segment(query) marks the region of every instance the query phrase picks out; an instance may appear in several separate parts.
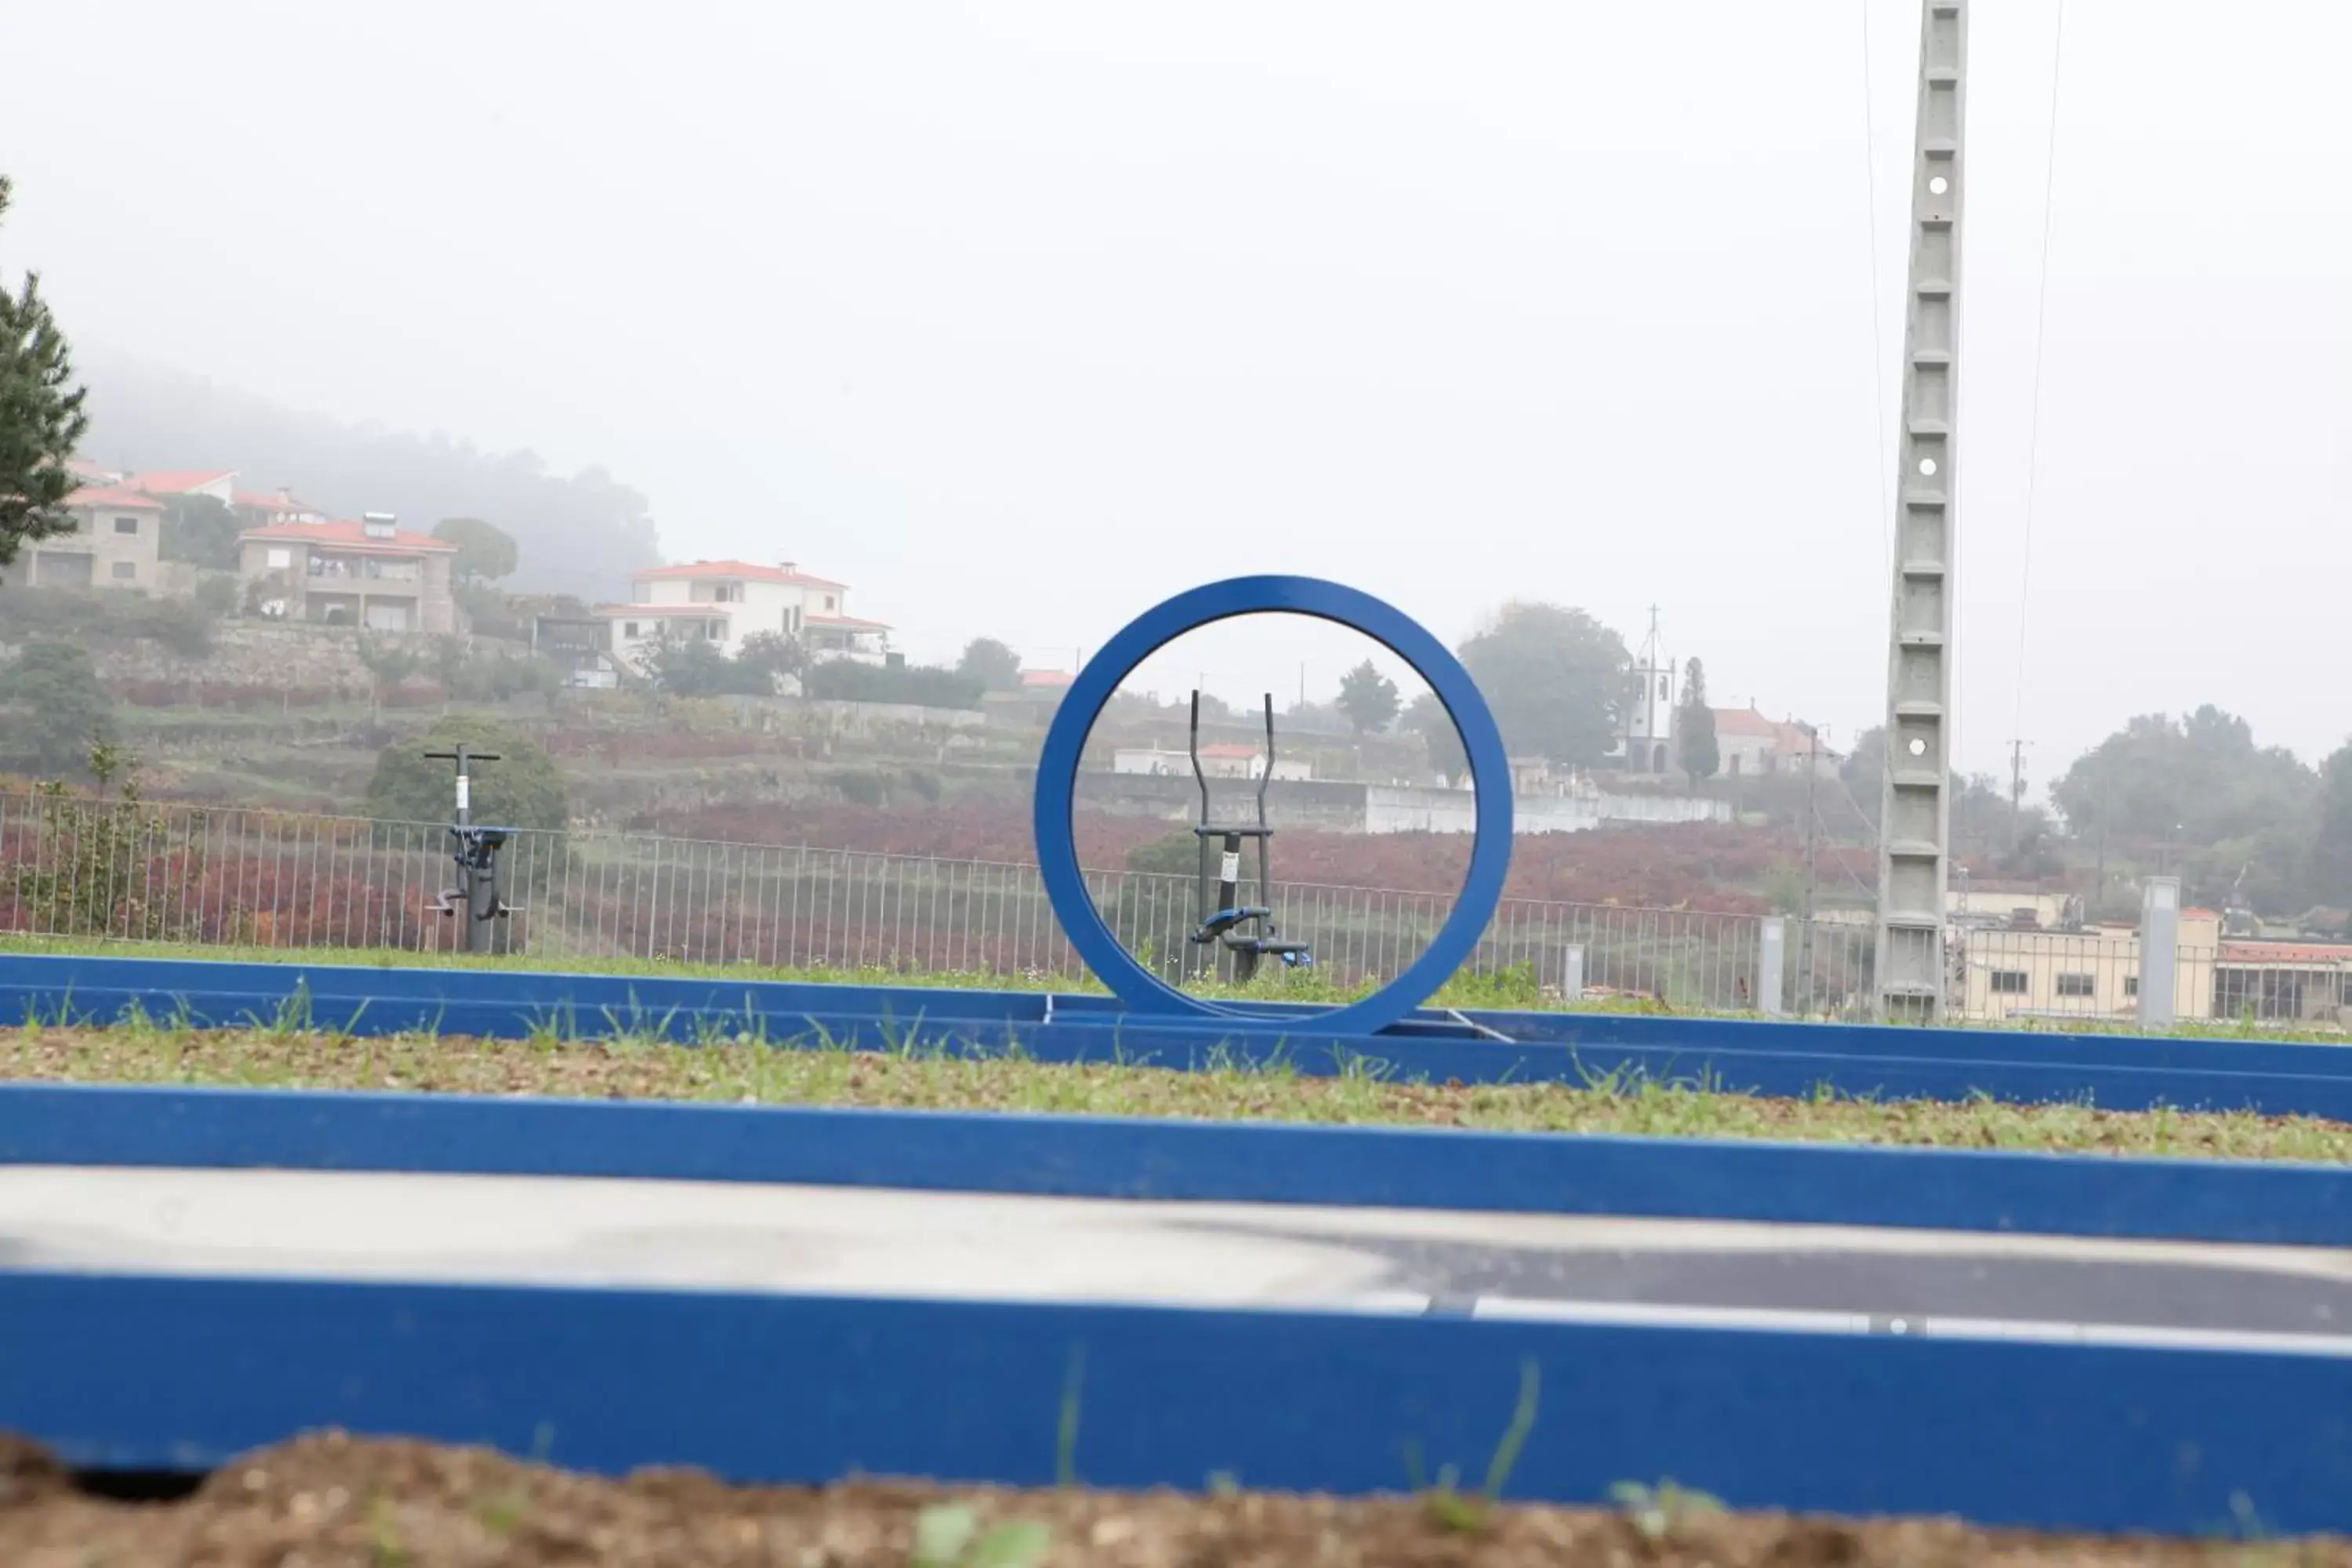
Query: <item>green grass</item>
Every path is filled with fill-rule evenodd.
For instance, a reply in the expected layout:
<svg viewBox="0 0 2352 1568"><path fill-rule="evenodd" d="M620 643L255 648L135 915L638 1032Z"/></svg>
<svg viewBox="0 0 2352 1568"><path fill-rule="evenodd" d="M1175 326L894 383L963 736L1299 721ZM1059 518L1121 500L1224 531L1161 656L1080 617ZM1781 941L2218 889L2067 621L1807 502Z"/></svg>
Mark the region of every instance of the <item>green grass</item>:
<svg viewBox="0 0 2352 1568"><path fill-rule="evenodd" d="M2168 1156L2352 1162L2352 1124L2239 1113L2115 1112L2083 1105L2021 1106L1993 1102L1869 1101L1822 1092L1805 1100L1762 1099L1622 1076L1590 1084L1457 1085L1400 1081L1369 1071L1311 1079L1286 1068L1232 1066L1189 1073L1137 1065L1047 1066L1011 1053L983 1058L953 1055L913 1038L891 1051L854 1051L817 1040L774 1042L716 1030L697 1045L667 1044L642 1034L584 1040L551 1027L524 1040L491 1041L422 1035L356 1037L310 1029L292 1014L280 1022L239 1031L200 1031L166 1021L131 1021L108 1028L48 1026L0 1031L0 1079L659 1100L738 1104L815 1105L1476 1129L1539 1132L1767 1139Z"/></svg>
<svg viewBox="0 0 2352 1568"><path fill-rule="evenodd" d="M727 978L738 980L1107 994L1106 988L1090 974L916 969L893 966L774 965L542 952L519 956L488 956L385 948L293 948L226 944L134 942L101 939L0 935L0 952L272 963L300 966L433 967ZM1463 1009L1526 1010L1734 1017L1755 1016L1629 997L1570 1005L1544 993L1528 964L1490 973L1458 973L1429 1000L1432 1006ZM1276 971L1248 987L1214 984L1187 986L1188 993L1211 997L1338 1003L1359 999L1374 989L1370 984L1344 988L1312 972ZM2295 1028L2250 1017L2229 1020L2183 1020L2166 1032L2168 1037L2343 1045L2352 1043L2342 1031ZM2143 1032L2127 1021L2085 1019L1987 1022L1951 1019L1948 1026L2032 1034L2133 1036Z"/></svg>
<svg viewBox="0 0 2352 1568"><path fill-rule="evenodd" d="M429 967L526 971L558 971L622 976L663 975L756 981L1108 994L1106 988L1091 975L822 965L790 966L552 953L508 956L359 948L290 948L251 945L111 942L98 939L0 936L0 952L268 963L293 966ZM1545 998L1530 973L1525 969L1495 974L1459 973L1433 998L1433 1005L1462 1008L1532 1008L1560 1005ZM1206 996L1336 1003L1370 994L1370 984L1342 988L1316 974L1289 972L1271 976L1250 986L1204 985L1187 988Z"/></svg>

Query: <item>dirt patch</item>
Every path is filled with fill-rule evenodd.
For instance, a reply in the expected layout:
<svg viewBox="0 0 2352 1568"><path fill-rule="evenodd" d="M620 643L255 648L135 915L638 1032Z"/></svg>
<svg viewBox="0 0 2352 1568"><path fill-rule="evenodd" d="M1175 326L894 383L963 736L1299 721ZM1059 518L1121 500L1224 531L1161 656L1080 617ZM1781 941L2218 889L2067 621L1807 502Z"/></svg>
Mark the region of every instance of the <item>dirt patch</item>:
<svg viewBox="0 0 2352 1568"><path fill-rule="evenodd" d="M0 1437L0 1560L14 1568L489 1568L616 1565L620 1568L908 1568L931 1562L1016 1568L1087 1564L1160 1568L1291 1564L1716 1565L1900 1564L2275 1562L2352 1565L2352 1542L2316 1538L2292 1544L2058 1536L1979 1531L1948 1521L1840 1521L1684 1506L1660 1511L1433 1505L1428 1498L1356 1500L1234 1492L1204 1497L1068 1490L1024 1492L878 1482L812 1489L735 1489L692 1471L649 1471L615 1482L515 1462L488 1451L326 1434L249 1456L210 1477L192 1497L172 1503L121 1503L85 1495L35 1447ZM919 1534L965 1538L952 1556L919 1553Z"/></svg>

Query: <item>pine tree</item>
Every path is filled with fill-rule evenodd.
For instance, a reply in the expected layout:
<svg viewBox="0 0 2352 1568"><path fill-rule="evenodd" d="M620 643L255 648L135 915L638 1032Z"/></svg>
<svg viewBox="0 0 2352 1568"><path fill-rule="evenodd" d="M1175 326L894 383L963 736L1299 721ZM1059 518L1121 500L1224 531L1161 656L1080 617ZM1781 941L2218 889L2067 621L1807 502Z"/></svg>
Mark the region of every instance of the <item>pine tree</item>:
<svg viewBox="0 0 2352 1568"><path fill-rule="evenodd" d="M1367 659L1346 673L1342 679L1337 704L1358 735L1384 729L1400 712L1400 696L1397 685Z"/></svg>
<svg viewBox="0 0 2352 1568"><path fill-rule="evenodd" d="M1702 662L1696 657L1687 661L1683 700L1675 723L1682 765L1695 790L1702 781L1715 775L1720 768L1720 752L1712 710L1707 701Z"/></svg>
<svg viewBox="0 0 2352 1568"><path fill-rule="evenodd" d="M24 544L72 531L73 521L65 503L78 483L67 464L88 426L84 389L73 384L68 346L39 295L37 276L27 272L18 294L13 297L0 287L0 569L12 563ZM11 193L10 181L0 175L0 221L5 221Z"/></svg>

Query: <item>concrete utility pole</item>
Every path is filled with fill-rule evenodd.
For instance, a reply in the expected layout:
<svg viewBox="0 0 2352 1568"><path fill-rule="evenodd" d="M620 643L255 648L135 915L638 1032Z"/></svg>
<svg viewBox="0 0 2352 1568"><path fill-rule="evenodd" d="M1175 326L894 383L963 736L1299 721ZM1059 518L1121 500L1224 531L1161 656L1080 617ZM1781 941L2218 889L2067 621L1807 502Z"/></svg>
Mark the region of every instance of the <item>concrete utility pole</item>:
<svg viewBox="0 0 2352 1568"><path fill-rule="evenodd" d="M1919 71L1897 491L1883 795L1875 978L1882 1017L1930 1022L1942 1016L1948 990L1945 946L1955 608L1957 317L1963 181L1964 83L1968 0L1925 0Z"/></svg>
<svg viewBox="0 0 2352 1568"><path fill-rule="evenodd" d="M2024 784L2022 752L2027 743L2023 739L2011 740L2011 754L2010 845L2012 854L2021 848L2021 805Z"/></svg>

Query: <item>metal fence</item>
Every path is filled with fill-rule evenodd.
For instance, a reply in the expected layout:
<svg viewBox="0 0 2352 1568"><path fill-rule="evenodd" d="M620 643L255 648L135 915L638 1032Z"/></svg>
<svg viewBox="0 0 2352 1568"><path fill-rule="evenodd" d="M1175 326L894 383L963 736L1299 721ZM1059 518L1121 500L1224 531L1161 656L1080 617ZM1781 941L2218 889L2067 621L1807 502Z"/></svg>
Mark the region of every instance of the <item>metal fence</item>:
<svg viewBox="0 0 2352 1568"><path fill-rule="evenodd" d="M610 833L519 830L505 853L511 948L553 963L610 958L1033 977L1082 973L1032 865ZM174 805L110 805L61 796L0 796L0 932L187 943L438 951L463 939L438 902L455 877L443 825ZM1787 921L1778 988L1760 974L1766 921L1753 916L1507 899L1468 969L1507 980L1496 993L1637 996L1698 1010L1746 1010L1777 995L1784 1011L1857 1016L1870 995L1868 929ZM1340 986L1391 977L1419 954L1452 907L1445 894L1290 883L1276 889L1284 935L1313 942L1320 974ZM1088 875L1098 909L1131 951L1173 982L1195 961L1193 882L1181 875L1101 870Z"/></svg>

